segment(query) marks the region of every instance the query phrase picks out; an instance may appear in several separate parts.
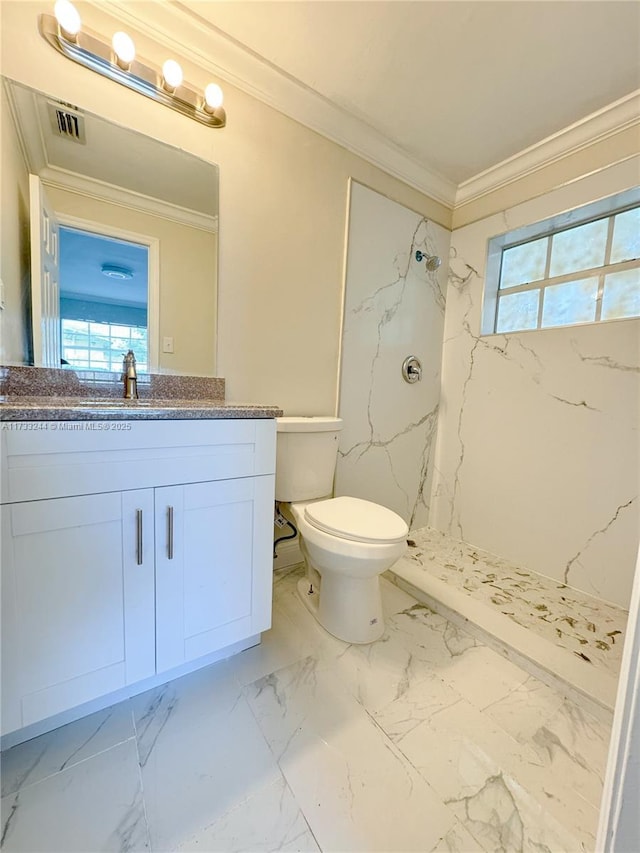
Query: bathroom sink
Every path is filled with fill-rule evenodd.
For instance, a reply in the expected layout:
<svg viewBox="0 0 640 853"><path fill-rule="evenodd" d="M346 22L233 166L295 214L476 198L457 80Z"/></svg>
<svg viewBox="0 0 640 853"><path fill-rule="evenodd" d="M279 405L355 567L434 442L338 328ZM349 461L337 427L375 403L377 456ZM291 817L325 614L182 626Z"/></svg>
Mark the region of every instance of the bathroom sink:
<svg viewBox="0 0 640 853"><path fill-rule="evenodd" d="M128 400L116 398L102 398L98 400L89 400L81 399L74 401L73 405L94 408L98 407L103 408L116 408L128 406L138 407L139 406L147 407L153 405L157 405L157 401L147 400Z"/></svg>

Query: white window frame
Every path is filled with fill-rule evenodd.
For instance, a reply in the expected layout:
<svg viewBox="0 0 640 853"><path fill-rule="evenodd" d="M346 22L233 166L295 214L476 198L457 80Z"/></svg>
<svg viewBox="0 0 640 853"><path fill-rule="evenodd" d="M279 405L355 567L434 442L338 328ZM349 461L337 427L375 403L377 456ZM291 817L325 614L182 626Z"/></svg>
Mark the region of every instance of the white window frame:
<svg viewBox="0 0 640 853"><path fill-rule="evenodd" d="M507 249L567 230L586 223L613 216L640 205L640 186L578 208L567 211L550 218L491 238L488 242L488 248L483 299L481 335L501 335L561 329L576 325L591 325L615 320L601 320L601 306L605 275L639 267L640 259L608 265L611 247L613 217L610 221L605 257L605 265L553 277L548 276L551 253L552 239L548 241L545 277L537 281L499 290L503 252ZM541 326L544 298L540 298L537 327L529 329L516 329L509 331L496 331L499 297L503 295L530 290L545 290L548 286L599 275L598 301L594 320L561 326Z"/></svg>

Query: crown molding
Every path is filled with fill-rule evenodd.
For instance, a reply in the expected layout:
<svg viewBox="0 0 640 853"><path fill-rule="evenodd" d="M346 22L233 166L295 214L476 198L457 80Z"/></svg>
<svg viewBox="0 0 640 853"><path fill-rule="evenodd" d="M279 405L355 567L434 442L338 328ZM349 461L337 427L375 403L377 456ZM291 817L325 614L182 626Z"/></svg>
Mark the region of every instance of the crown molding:
<svg viewBox="0 0 640 853"><path fill-rule="evenodd" d="M40 172L40 178L46 185L117 205L121 207L160 217L173 222L209 232L218 233L218 217L204 214L163 201L85 176L56 167L46 166Z"/></svg>
<svg viewBox="0 0 640 853"><path fill-rule="evenodd" d="M46 163L46 155L42 132L35 108L35 95L30 96L33 109L22 111L17 103L14 89L6 78L2 82L18 139L18 143L25 167L30 172L38 172Z"/></svg>
<svg viewBox="0 0 640 853"><path fill-rule="evenodd" d="M371 125L337 106L229 36L176 0L156 0L143 4L132 4L125 0L89 0L90 4L188 59L204 70L327 138L419 191L454 210L575 154L627 128L640 125L640 89L622 98L457 185L426 167L383 136Z"/></svg>
<svg viewBox="0 0 640 853"><path fill-rule="evenodd" d="M92 5L188 59L213 75L318 133L449 208L453 208L457 184L428 169L386 138L368 123L347 112L236 41L179 3L156 2L132 5L125 0L92 0Z"/></svg>
<svg viewBox="0 0 640 853"><path fill-rule="evenodd" d="M587 148L630 127L640 126L640 89L595 112L488 169L461 183L457 190L454 208L458 209L462 206Z"/></svg>

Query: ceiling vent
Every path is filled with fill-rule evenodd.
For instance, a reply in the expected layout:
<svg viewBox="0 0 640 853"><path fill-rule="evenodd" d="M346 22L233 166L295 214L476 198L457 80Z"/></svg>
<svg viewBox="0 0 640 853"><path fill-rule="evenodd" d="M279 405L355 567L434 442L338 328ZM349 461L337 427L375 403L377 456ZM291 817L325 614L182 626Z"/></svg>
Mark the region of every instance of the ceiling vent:
<svg viewBox="0 0 640 853"><path fill-rule="evenodd" d="M84 116L78 111L63 104L54 102L48 102L48 107L52 128L55 135L82 144L86 144Z"/></svg>

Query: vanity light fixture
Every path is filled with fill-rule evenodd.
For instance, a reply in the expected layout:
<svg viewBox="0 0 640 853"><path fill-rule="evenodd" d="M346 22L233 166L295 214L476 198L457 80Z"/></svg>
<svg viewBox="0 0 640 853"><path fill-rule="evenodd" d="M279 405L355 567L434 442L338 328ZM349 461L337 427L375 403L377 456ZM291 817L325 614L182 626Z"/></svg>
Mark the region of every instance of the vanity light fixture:
<svg viewBox="0 0 640 853"><path fill-rule="evenodd" d="M210 83L202 94L183 80L182 67L174 60L168 59L160 69L137 57L133 40L124 32L115 32L111 44L98 34L83 28L79 13L69 0L57 0L54 9L55 16L45 14L39 15L39 30L44 39L64 56L104 76L157 101L209 127L224 127L226 123L226 114L222 104L223 97L221 88L216 83Z"/></svg>

